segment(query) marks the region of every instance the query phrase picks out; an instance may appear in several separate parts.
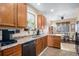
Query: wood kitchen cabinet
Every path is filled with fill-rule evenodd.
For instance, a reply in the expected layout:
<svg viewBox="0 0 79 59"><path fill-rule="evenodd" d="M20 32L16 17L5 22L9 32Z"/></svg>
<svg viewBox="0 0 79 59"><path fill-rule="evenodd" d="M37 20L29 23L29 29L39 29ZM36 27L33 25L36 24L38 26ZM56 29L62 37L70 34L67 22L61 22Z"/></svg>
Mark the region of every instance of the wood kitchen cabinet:
<svg viewBox="0 0 79 59"><path fill-rule="evenodd" d="M4 4L0 4L0 26L15 26L15 4L11 3L2 3Z"/></svg>
<svg viewBox="0 0 79 59"><path fill-rule="evenodd" d="M47 46L47 36L43 37L42 37L36 40L36 55L39 55Z"/></svg>
<svg viewBox="0 0 79 59"><path fill-rule="evenodd" d="M37 15L37 27L41 29L43 29L45 27L46 23L46 21L45 16L41 15Z"/></svg>
<svg viewBox="0 0 79 59"><path fill-rule="evenodd" d="M61 37L59 36L55 36L49 35L48 38L48 46L51 47L60 48L61 46Z"/></svg>
<svg viewBox="0 0 79 59"><path fill-rule="evenodd" d="M4 4L0 4L0 27L14 27L21 28L25 28L27 24L26 19L27 21L27 4L21 3L2 3Z"/></svg>
<svg viewBox="0 0 79 59"><path fill-rule="evenodd" d="M18 15L17 13L18 17L18 21L17 26L20 27L24 27L22 28L26 27L26 25L27 21L26 23L27 15L27 7L26 9L27 5L26 4L20 3L18 5Z"/></svg>
<svg viewBox="0 0 79 59"><path fill-rule="evenodd" d="M43 48L44 50L47 46L47 36L46 36L42 38L43 42Z"/></svg>
<svg viewBox="0 0 79 59"><path fill-rule="evenodd" d="M22 54L21 45L18 45L4 50L2 52L3 56L21 56Z"/></svg>
<svg viewBox="0 0 79 59"><path fill-rule="evenodd" d="M44 48L48 47L47 46L47 36L45 36L45 37L44 41L45 39L44 44Z"/></svg>
<svg viewBox="0 0 79 59"><path fill-rule="evenodd" d="M46 20L45 16L42 15L42 27L44 28L46 24Z"/></svg>
<svg viewBox="0 0 79 59"><path fill-rule="evenodd" d="M42 19L41 15L38 15L37 18L37 26L38 28L42 28Z"/></svg>
<svg viewBox="0 0 79 59"><path fill-rule="evenodd" d="M43 47L42 42L42 40L40 38L36 40L36 55L39 55L42 51L42 45Z"/></svg>
<svg viewBox="0 0 79 59"><path fill-rule="evenodd" d="M0 56L2 56L2 51L0 51Z"/></svg>
<svg viewBox="0 0 79 59"><path fill-rule="evenodd" d="M51 35L48 35L47 41L48 43L47 42L48 46L54 47L53 46L53 39Z"/></svg>

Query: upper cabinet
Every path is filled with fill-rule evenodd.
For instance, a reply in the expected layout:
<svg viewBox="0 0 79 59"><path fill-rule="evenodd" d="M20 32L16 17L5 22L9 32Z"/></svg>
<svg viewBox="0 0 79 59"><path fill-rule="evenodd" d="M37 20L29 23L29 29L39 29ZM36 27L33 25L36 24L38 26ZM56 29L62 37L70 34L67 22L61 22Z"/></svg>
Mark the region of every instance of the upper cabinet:
<svg viewBox="0 0 79 59"><path fill-rule="evenodd" d="M18 27L26 27L26 16L27 18L26 11L27 13L26 8L27 10L26 6L28 5L21 3L19 4L18 5Z"/></svg>
<svg viewBox="0 0 79 59"><path fill-rule="evenodd" d="M42 27L42 19L41 15L38 15L37 18L37 27L40 28Z"/></svg>
<svg viewBox="0 0 79 59"><path fill-rule="evenodd" d="M46 20L45 16L42 16L42 27L44 28L46 24Z"/></svg>
<svg viewBox="0 0 79 59"><path fill-rule="evenodd" d="M0 4L0 25L9 26L15 26L15 17L14 19L15 13L15 5L13 4L5 4L7 3L3 4L4 3Z"/></svg>
<svg viewBox="0 0 79 59"><path fill-rule="evenodd" d="M37 27L41 29L45 27L46 23L46 21L45 16L41 15L37 15Z"/></svg>
<svg viewBox="0 0 79 59"><path fill-rule="evenodd" d="M3 27L7 26L5 27L12 27L25 28L27 23L26 24L27 16L27 14L26 16L27 12L27 7L26 9L27 5L23 3L17 3L19 4L15 3L3 3L1 4L0 2L0 28L1 26Z"/></svg>

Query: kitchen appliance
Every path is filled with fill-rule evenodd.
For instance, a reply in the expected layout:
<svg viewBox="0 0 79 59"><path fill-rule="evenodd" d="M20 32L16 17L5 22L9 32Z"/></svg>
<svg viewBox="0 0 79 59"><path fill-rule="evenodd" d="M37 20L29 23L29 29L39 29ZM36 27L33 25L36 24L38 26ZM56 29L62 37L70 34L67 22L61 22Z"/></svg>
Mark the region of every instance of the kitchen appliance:
<svg viewBox="0 0 79 59"><path fill-rule="evenodd" d="M20 31L21 30L17 29L16 28L15 33L20 33Z"/></svg>
<svg viewBox="0 0 79 59"><path fill-rule="evenodd" d="M13 33L14 35L14 31L11 31L7 29L3 29L2 32L2 40L0 40L1 46L3 46L11 44L17 42L17 40L14 40L12 36Z"/></svg>
<svg viewBox="0 0 79 59"><path fill-rule="evenodd" d="M22 56L36 56L36 52L35 45L35 40L33 40L22 44Z"/></svg>
<svg viewBox="0 0 79 59"><path fill-rule="evenodd" d="M76 38L75 42L76 46L76 51L79 56L79 33L76 32L75 40Z"/></svg>
<svg viewBox="0 0 79 59"><path fill-rule="evenodd" d="M40 30L38 28L37 33L37 35L40 35Z"/></svg>

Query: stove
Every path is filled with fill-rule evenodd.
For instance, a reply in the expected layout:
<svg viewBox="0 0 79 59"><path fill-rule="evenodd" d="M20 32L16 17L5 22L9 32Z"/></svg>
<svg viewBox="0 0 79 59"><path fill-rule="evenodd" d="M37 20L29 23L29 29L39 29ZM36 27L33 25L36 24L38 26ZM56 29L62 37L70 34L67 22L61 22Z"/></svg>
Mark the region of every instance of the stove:
<svg viewBox="0 0 79 59"><path fill-rule="evenodd" d="M1 46L4 46L12 44L17 42L17 40L12 40L4 41L0 40Z"/></svg>

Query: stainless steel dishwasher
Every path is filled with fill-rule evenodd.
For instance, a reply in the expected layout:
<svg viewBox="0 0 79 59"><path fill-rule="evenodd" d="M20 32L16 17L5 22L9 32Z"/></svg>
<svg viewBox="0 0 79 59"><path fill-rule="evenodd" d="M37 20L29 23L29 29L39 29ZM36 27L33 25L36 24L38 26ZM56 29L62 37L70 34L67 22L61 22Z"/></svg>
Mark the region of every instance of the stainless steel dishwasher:
<svg viewBox="0 0 79 59"><path fill-rule="evenodd" d="M36 51L35 44L35 40L33 40L22 44L22 56L36 56Z"/></svg>

